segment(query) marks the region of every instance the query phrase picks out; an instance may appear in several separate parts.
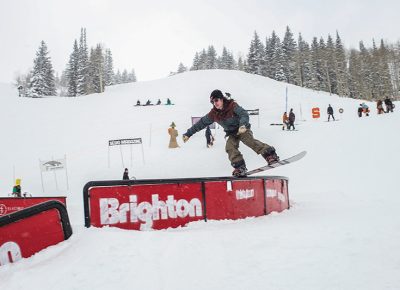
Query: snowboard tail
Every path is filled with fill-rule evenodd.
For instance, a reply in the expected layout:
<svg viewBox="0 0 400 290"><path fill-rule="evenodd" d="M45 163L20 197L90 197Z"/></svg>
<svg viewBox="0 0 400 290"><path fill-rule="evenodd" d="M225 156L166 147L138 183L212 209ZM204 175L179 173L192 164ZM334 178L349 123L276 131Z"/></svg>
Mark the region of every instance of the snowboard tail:
<svg viewBox="0 0 400 290"><path fill-rule="evenodd" d="M270 165L266 165L247 172L247 176L250 175L268 170L285 165L295 162L301 159L305 156L307 152L305 151L303 151L293 156L279 161Z"/></svg>

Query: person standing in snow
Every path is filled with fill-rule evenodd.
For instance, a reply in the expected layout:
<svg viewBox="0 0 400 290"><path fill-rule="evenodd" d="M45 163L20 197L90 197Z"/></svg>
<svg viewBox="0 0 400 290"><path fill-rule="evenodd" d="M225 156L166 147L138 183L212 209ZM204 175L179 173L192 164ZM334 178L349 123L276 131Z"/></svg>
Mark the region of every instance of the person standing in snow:
<svg viewBox="0 0 400 290"><path fill-rule="evenodd" d="M384 101L384 102L386 106L386 113L393 112L393 104L389 97L386 97Z"/></svg>
<svg viewBox="0 0 400 290"><path fill-rule="evenodd" d="M130 178L129 177L128 168L125 168L123 175L123 180L129 180Z"/></svg>
<svg viewBox="0 0 400 290"><path fill-rule="evenodd" d="M377 103L377 114L381 114L385 113L385 111L383 107L383 103L382 100L378 100Z"/></svg>
<svg viewBox="0 0 400 290"><path fill-rule="evenodd" d="M172 122L169 129L168 128L168 132L170 136L169 148L178 148L179 146L177 142L178 131L175 128L176 126L174 122Z"/></svg>
<svg viewBox="0 0 400 290"><path fill-rule="evenodd" d="M207 142L207 147L209 148L213 146L213 143L214 139L211 132L210 126L207 126L205 134Z"/></svg>
<svg viewBox="0 0 400 290"><path fill-rule="evenodd" d="M22 197L21 192L21 178L20 180L19 178L15 180L15 185L13 187L13 191L12 195L15 197Z"/></svg>
<svg viewBox="0 0 400 290"><path fill-rule="evenodd" d="M246 176L247 170L244 158L238 148L241 141L242 142L258 154L261 154L264 159L270 164L278 162L279 158L276 153L275 148L254 138L249 121L249 116L247 112L232 99L227 99L219 89L212 91L209 99L213 107L209 113L204 116L195 124L182 136L185 143L188 141L191 136L215 122L221 125L224 129L227 139L225 148L232 166L234 168L232 175L236 177L242 177Z"/></svg>
<svg viewBox="0 0 400 290"><path fill-rule="evenodd" d="M285 130L285 126L288 130L289 119L287 113L288 112L284 112L283 117L282 115L282 119L283 125L282 130Z"/></svg>
<svg viewBox="0 0 400 290"><path fill-rule="evenodd" d="M333 109L329 103L329 105L327 109L328 118L328 122L330 121L330 117L334 118L333 119L334 122L335 120L334 116L333 113L334 115Z"/></svg>
<svg viewBox="0 0 400 290"><path fill-rule="evenodd" d="M289 131L292 127L294 131L295 129L294 123L295 121L295 115L292 108L290 110L289 116L289 120L288 129Z"/></svg>

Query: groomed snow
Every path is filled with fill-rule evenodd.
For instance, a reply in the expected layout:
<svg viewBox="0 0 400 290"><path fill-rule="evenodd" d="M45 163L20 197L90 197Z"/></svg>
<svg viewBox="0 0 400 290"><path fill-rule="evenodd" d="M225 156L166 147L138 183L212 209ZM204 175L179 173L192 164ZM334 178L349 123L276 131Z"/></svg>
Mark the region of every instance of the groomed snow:
<svg viewBox="0 0 400 290"><path fill-rule="evenodd" d="M69 240L46 249L30 258L0 267L0 290L33 289L94 289L98 290L119 289L296 289L313 290L328 289L353 290L400 289L400 199L397 179L400 160L400 113L376 115L375 104L370 102L371 117L358 118L356 112L360 100L349 99L288 85L265 78L236 71L215 70L190 72L154 81L133 83L111 87L104 93L75 98L48 98L40 99L18 98L17 89L0 83L0 120L2 141L0 147L0 196L7 196L12 189L14 176L22 179L22 189L36 196L67 195L67 205L74 233ZM121 230L114 228L84 228L82 188L88 181L121 179L124 166L138 179L170 178L230 175L231 169L224 148L223 131L217 129L215 147L207 150L203 131L193 136L186 145L179 139L180 149L168 149L168 126L174 120L181 136L191 124L190 116L203 116L211 107L208 98L211 91L217 88L229 93L246 109L260 109L260 119L252 115L251 122L255 137L276 147L279 156L286 157L307 149L308 155L299 162L272 170L268 174L289 177L290 210L269 216L233 221L214 221L192 223L183 228L143 232ZM58 191L53 174L43 174L45 193L42 189L39 160L61 159L66 154L67 159L69 186L67 190L65 173L57 172ZM285 93L287 85L289 108L294 108L298 131L287 132L268 124L281 122L281 116L285 109ZM108 164L108 140L143 137L144 161L140 144L132 147L133 159L131 164L130 146L123 147L122 154L117 147L110 149L110 168ZM241 145L249 169L263 165L263 159ZM137 100L165 101L168 96L175 106L134 107ZM326 122L326 106L333 105L338 122ZM310 113L313 107L321 107L321 120L313 120ZM342 115L337 112L339 108L345 109Z"/></svg>

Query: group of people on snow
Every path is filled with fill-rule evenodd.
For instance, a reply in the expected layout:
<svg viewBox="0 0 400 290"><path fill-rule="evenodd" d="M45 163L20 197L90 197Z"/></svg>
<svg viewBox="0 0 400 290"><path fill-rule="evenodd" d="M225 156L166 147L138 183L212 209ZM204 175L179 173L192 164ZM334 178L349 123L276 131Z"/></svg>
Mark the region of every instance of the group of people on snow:
<svg viewBox="0 0 400 290"><path fill-rule="evenodd" d="M292 108L291 108L289 113L289 117L285 111L282 118L283 124L282 130L286 130L285 129L286 126L287 130L291 130L291 127L294 131L295 129L294 123L295 121L295 115Z"/></svg>
<svg viewBox="0 0 400 290"><path fill-rule="evenodd" d="M387 97L383 100L385 101L379 100L377 102L377 113L380 114L386 113L393 112L393 110L395 106L389 97ZM384 110L383 104L385 104L386 108L386 110Z"/></svg>
<svg viewBox="0 0 400 290"><path fill-rule="evenodd" d="M141 105L141 104L140 100L137 100L136 106L149 106L153 105L150 99L148 99L145 104ZM170 99L171 98L167 98L167 100L165 104L166 105L172 105L172 103ZM162 105L161 99L158 99L157 103L155 104L158 105Z"/></svg>

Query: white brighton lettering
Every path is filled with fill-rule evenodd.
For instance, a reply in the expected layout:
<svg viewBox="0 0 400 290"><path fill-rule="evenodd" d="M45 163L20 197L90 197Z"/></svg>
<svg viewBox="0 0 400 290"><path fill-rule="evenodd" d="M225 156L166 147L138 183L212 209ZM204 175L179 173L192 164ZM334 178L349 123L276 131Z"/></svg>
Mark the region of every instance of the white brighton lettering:
<svg viewBox="0 0 400 290"><path fill-rule="evenodd" d="M241 190L236 190L236 199L239 200L244 199L248 199L254 197L255 194L254 189L239 189Z"/></svg>
<svg viewBox="0 0 400 290"><path fill-rule="evenodd" d="M20 248L18 244L10 241L11 242L7 242L0 246L0 265L4 265L6 264L15 262L21 259L22 257Z"/></svg>
<svg viewBox="0 0 400 290"><path fill-rule="evenodd" d="M281 202L285 202L286 200L286 199L285 195L280 192L279 192L275 189L267 189L267 191L266 196L272 198L273 198L277 197Z"/></svg>
<svg viewBox="0 0 400 290"><path fill-rule="evenodd" d="M152 194L151 203L146 201L138 203L138 199L137 195L129 195L129 203L124 203L120 204L117 198L102 198L99 200L100 206L100 223L103 225L110 225L128 222L133 223L141 222L141 230L149 229L152 228L153 221L180 218L202 216L202 205L200 199L194 198L189 201L184 199L176 200L173 195L168 195L166 201L159 200L159 194Z"/></svg>

